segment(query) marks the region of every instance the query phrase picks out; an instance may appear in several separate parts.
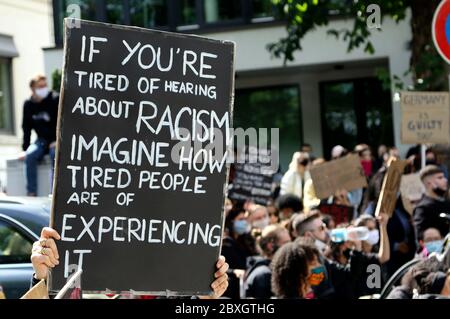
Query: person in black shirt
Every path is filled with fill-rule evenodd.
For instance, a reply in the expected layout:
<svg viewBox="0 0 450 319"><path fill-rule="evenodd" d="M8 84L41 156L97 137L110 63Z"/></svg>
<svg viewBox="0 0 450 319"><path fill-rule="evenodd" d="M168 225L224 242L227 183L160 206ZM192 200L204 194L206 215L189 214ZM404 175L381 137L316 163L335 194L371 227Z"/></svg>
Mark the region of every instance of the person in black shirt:
<svg viewBox="0 0 450 319"><path fill-rule="evenodd" d="M37 166L39 161L48 153L50 154L52 166L52 178L53 176L53 167L55 154L57 117L59 98L57 94L48 90L46 76L38 75L30 81L30 87L32 91L32 96L24 103L22 129L23 127L23 143L22 148L24 152L19 156L19 160L25 160L27 184L27 196L37 196ZM30 144L31 133L33 129L38 137L33 144Z"/></svg>
<svg viewBox="0 0 450 319"><path fill-rule="evenodd" d="M291 241L291 240L288 230L280 225L269 225L263 230L261 235L258 239L258 246L262 253L262 257L258 255L258 258L253 257L253 263L246 273L245 278L245 292L246 298L270 299L273 295L271 288L271 277L272 273L270 267L270 263L274 255L279 248L285 244Z"/></svg>
<svg viewBox="0 0 450 319"><path fill-rule="evenodd" d="M442 237L445 237L449 231L449 226L445 219L440 216L442 213L446 214L450 214L450 202L445 198L448 190L448 181L444 174L443 170L439 167L435 165L428 165L421 170L420 175L422 181L425 186L426 190L425 194L415 208L413 216L417 238L419 240L423 240L423 231L431 227L438 229Z"/></svg>

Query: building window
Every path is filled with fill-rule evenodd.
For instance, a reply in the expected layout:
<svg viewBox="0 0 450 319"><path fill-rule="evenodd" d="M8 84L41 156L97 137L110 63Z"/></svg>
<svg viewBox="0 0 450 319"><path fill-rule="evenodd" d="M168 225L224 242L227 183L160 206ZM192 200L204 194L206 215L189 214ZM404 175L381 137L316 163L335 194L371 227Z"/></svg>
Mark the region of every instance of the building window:
<svg viewBox="0 0 450 319"><path fill-rule="evenodd" d="M129 4L130 24L134 26L149 28L163 27L168 25L168 6L167 1L161 0L129 0Z"/></svg>
<svg viewBox="0 0 450 319"><path fill-rule="evenodd" d="M55 44L61 45L63 41L63 21L65 17L72 16L74 12L67 12L68 6L74 4L79 6L81 18L87 20L137 26L146 28L161 29L176 31L185 31L197 29L240 25L273 21L278 18L271 0L53 0Z"/></svg>
<svg viewBox="0 0 450 319"><path fill-rule="evenodd" d="M178 21L177 25L181 26L192 25L196 25L198 24L196 0L177 0L178 2L179 8Z"/></svg>
<svg viewBox="0 0 450 319"><path fill-rule="evenodd" d="M322 132L324 151L325 156L329 158L332 147L339 144L351 151L358 143L365 143L376 149L381 143L389 146L393 146L393 129L391 99L391 93L387 90L383 90L382 86L379 80L375 78L365 78L342 81L326 82L320 84L322 116Z"/></svg>
<svg viewBox="0 0 450 319"><path fill-rule="evenodd" d="M279 128L279 145L280 162L282 170L286 171L291 160L293 153L299 150L302 140L302 133L299 86L281 86L279 87L274 87L243 89L236 90L236 95L234 107L234 127L249 128L254 128L258 131L259 128L267 128L269 135L268 137L270 146L270 128Z"/></svg>
<svg viewBox="0 0 450 319"><path fill-rule="evenodd" d="M12 113L13 107L12 103L11 72L11 59L0 58L0 133L13 133L13 118Z"/></svg>
<svg viewBox="0 0 450 319"><path fill-rule="evenodd" d="M238 19L242 19L242 0L203 0L204 14L206 23L218 23Z"/></svg>
<svg viewBox="0 0 450 319"><path fill-rule="evenodd" d="M106 3L106 18L108 23L121 24L125 23L124 14L124 4L123 0L108 0Z"/></svg>
<svg viewBox="0 0 450 319"><path fill-rule="evenodd" d="M257 22L270 21L274 20L276 15L275 10L275 8L272 2L272 0L251 0L252 10L252 22Z"/></svg>

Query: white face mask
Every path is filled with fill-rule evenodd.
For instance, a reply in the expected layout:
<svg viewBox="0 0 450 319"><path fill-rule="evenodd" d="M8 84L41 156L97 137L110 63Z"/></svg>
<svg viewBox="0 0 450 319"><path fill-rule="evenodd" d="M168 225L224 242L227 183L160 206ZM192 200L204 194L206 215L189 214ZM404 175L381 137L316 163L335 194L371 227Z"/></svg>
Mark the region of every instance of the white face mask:
<svg viewBox="0 0 450 319"><path fill-rule="evenodd" d="M320 240L319 239L315 239L315 245L320 252L323 253L324 253L327 247L327 244L326 244Z"/></svg>
<svg viewBox="0 0 450 319"><path fill-rule="evenodd" d="M35 94L39 97L43 99L43 98L47 97L47 96L49 92L49 91L48 87L42 87L44 88L39 88L35 89Z"/></svg>
<svg viewBox="0 0 450 319"><path fill-rule="evenodd" d="M252 227L255 228L263 230L265 227L269 225L269 219L270 218L266 217L265 218L252 222Z"/></svg>
<svg viewBox="0 0 450 319"><path fill-rule="evenodd" d="M379 241L380 237L378 228L373 230L369 231L367 240L366 240L371 246L376 245Z"/></svg>

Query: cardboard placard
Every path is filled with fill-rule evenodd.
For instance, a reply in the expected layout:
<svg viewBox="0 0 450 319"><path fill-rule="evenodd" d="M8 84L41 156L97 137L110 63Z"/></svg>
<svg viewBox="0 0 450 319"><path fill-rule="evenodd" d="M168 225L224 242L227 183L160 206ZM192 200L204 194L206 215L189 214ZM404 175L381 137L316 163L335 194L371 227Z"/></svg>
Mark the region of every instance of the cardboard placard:
<svg viewBox="0 0 450 319"><path fill-rule="evenodd" d="M49 299L48 291L47 286L44 279L43 278L40 282L35 285L23 295L20 299Z"/></svg>
<svg viewBox="0 0 450 319"><path fill-rule="evenodd" d="M378 216L380 212L384 212L386 214L390 217L392 216L394 211L397 199L397 194L400 188L401 178L403 174L404 169L408 162L404 160L396 160L391 162L385 175L383 180L383 184L377 204L375 215Z"/></svg>
<svg viewBox="0 0 450 319"><path fill-rule="evenodd" d="M409 144L442 143L450 143L450 109L449 98L450 94L447 92L409 92L405 91L401 93L401 112L402 116L401 133L401 142L405 144Z"/></svg>
<svg viewBox="0 0 450 319"><path fill-rule="evenodd" d="M271 165L272 163L270 150L259 150L254 147L250 147L246 150L242 151L240 155L238 155L238 162L234 166L235 168L233 184L228 196L231 199L244 202L248 200L261 205L266 205L271 198L273 177L276 171Z"/></svg>
<svg viewBox="0 0 450 319"><path fill-rule="evenodd" d="M321 203L318 208L323 214L331 215L334 219L335 223L336 226L343 223L348 223L353 219L354 207L350 206L341 205L333 204L325 204Z"/></svg>
<svg viewBox="0 0 450 319"><path fill-rule="evenodd" d="M83 292L116 292L133 290L135 294L176 295L211 294L216 262L220 252L224 218L223 207L229 166L226 159L231 147L232 106L234 90L234 43L134 27L65 19L64 52L65 56L58 123L57 148L51 224L61 235L58 247L60 254L60 266L53 268L50 286L53 292L63 287L69 274L78 269L83 269Z"/></svg>
<svg viewBox="0 0 450 319"><path fill-rule="evenodd" d="M411 173L413 174L402 175L400 185L400 190L404 207L411 215L413 213L414 205L413 203L421 199L421 198L425 192L425 188L420 178L420 173Z"/></svg>
<svg viewBox="0 0 450 319"><path fill-rule="evenodd" d="M337 190L342 189L349 191L360 188L367 187L367 180L361 165L359 157L357 154L351 154L342 158L314 166L310 170L310 174L313 181L314 188L317 198L322 199L334 195Z"/></svg>

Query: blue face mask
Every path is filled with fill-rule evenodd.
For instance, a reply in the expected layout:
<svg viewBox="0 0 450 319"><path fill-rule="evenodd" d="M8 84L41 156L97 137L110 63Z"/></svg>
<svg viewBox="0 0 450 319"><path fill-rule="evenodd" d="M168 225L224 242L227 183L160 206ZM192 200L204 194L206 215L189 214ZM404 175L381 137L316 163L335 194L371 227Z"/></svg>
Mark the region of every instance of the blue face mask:
<svg viewBox="0 0 450 319"><path fill-rule="evenodd" d="M433 241L425 243L425 246L429 254L430 253L434 253L432 252L440 253L443 247L443 240L435 240L437 241Z"/></svg>
<svg viewBox="0 0 450 319"><path fill-rule="evenodd" d="M245 220L238 220L233 222L233 230L236 234L241 235L247 233L249 230L249 226L247 221Z"/></svg>

